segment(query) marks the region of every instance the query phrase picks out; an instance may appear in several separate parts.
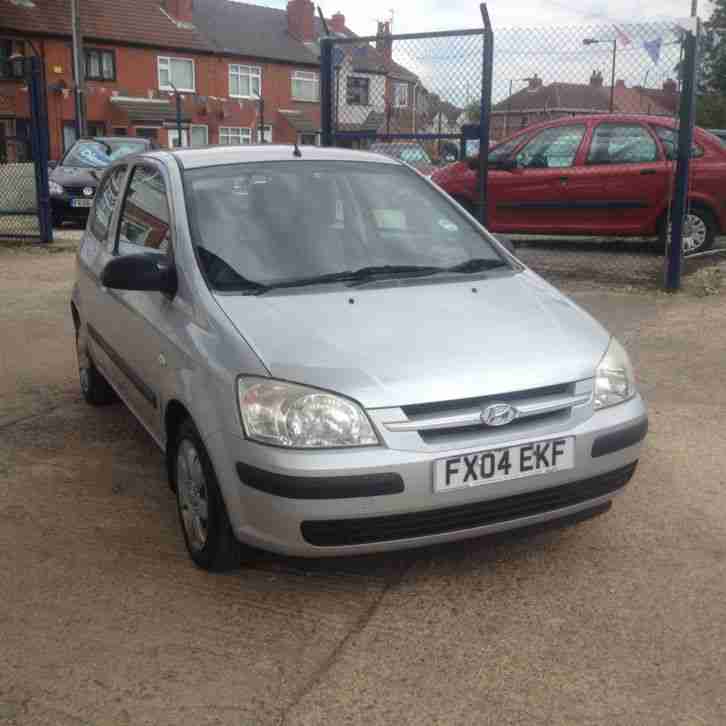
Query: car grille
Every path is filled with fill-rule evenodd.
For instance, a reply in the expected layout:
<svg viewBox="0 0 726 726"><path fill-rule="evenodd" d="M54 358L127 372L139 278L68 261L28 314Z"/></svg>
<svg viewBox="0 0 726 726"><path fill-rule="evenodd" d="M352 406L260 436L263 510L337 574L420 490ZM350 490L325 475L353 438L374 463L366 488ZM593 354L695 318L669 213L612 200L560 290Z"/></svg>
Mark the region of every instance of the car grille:
<svg viewBox="0 0 726 726"><path fill-rule="evenodd" d="M576 383L568 383L491 396L404 406L400 409L406 420L384 421L383 425L392 433L416 432L426 445L455 444L464 439L499 436L510 431L525 434L542 426L566 424L570 418L573 407L589 403L592 391L591 381ZM500 427L486 425L481 420L481 413L486 406L495 403L509 403L517 409L518 417L510 423Z"/></svg>
<svg viewBox="0 0 726 726"><path fill-rule="evenodd" d="M302 535L307 542L313 545L323 547L358 545L422 537L496 524L542 514L580 504L614 493L628 483L636 468L637 462L628 466L598 477L502 498L464 505L410 513L353 519L314 521L304 521L301 526Z"/></svg>

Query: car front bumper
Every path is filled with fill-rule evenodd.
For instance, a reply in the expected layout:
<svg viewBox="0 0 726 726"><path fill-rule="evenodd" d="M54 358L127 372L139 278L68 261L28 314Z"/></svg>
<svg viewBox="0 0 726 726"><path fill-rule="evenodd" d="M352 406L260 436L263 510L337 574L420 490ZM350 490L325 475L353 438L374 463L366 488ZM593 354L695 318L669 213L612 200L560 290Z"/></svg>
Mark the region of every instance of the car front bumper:
<svg viewBox="0 0 726 726"><path fill-rule="evenodd" d="M518 438L515 433L508 442L443 452L401 451L383 447L317 452L274 449L245 440L241 435L221 433L208 437L207 443L223 490L232 526L240 541L283 554L312 557L352 555L430 545L513 529L570 516L608 502L624 487L634 473L647 427L647 413L639 396L624 404L593 413L587 420L555 434L540 431L536 437ZM548 439L553 436L575 436L575 465L572 469L438 493L433 490L434 460Z"/></svg>

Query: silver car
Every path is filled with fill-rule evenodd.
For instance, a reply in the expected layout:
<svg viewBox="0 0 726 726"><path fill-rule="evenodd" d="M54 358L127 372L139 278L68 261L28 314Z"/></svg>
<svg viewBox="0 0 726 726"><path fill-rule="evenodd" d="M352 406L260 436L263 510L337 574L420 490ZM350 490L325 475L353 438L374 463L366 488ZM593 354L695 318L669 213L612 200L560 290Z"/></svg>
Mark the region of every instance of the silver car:
<svg viewBox="0 0 726 726"><path fill-rule="evenodd" d="M147 153L118 162L102 178L80 249L71 306L75 324L81 388L86 401L97 406L121 397L165 454L170 485L176 493L182 530L193 562L206 569L220 569L238 564L243 544L287 554L307 556L347 555L417 546L479 536L604 507L632 478L647 429L646 413L626 351L594 319L528 269L458 205L406 165L377 155L336 149L261 146Z"/></svg>

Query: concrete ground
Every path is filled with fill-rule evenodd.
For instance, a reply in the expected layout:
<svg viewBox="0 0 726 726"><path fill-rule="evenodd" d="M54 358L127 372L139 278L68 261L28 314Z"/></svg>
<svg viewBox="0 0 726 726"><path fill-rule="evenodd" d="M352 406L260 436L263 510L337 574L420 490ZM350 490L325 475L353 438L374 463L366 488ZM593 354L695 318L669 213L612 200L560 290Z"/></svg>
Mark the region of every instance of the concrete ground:
<svg viewBox="0 0 726 726"><path fill-rule="evenodd" d="M638 361L642 390L650 405L651 430L637 475L609 514L565 530L548 529L395 555L317 562L262 556L231 575L212 576L193 568L186 555L159 453L123 405L93 410L82 402L77 385L68 298L73 276L73 255L61 246L56 254L35 250L0 250L0 547L5 554L0 570L0 724L70 726L181 725L456 724L689 725L726 724L726 507L723 432L726 420L724 296L707 286L675 298L650 292L614 292L601 286L574 287L577 299L623 338Z"/></svg>

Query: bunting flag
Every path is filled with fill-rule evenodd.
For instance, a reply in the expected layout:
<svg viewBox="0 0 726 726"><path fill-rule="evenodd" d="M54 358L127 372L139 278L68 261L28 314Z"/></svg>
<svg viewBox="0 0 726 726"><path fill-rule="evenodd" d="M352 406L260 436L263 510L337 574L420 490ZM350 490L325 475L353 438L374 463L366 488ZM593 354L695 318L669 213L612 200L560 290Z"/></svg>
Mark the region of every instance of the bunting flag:
<svg viewBox="0 0 726 726"><path fill-rule="evenodd" d="M623 45L630 45L631 41L630 37L619 27L617 25L613 25L614 29L617 36L618 41Z"/></svg>
<svg viewBox="0 0 726 726"><path fill-rule="evenodd" d="M643 46L654 64L658 65L660 61L661 50L664 38L660 37L647 41L643 41Z"/></svg>

